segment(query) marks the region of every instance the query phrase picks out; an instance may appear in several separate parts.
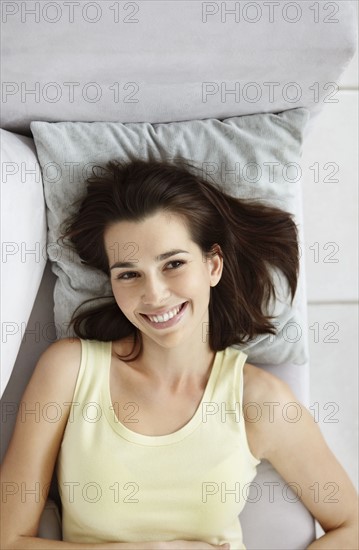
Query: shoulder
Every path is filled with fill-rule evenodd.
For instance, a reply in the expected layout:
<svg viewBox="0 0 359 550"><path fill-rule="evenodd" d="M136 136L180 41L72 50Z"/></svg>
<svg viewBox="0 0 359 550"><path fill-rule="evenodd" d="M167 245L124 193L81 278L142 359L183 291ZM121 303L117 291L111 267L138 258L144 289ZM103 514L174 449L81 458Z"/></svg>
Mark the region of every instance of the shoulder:
<svg viewBox="0 0 359 550"><path fill-rule="evenodd" d="M62 393L64 398L70 397L71 399L76 382L81 363L82 351L82 344L80 338L64 338L53 343L42 353L35 368L32 379L33 383L40 385L49 390L56 387L56 391L58 394Z"/></svg>
<svg viewBox="0 0 359 550"><path fill-rule="evenodd" d="M247 362L244 362L243 369L243 405L251 403L262 403L274 398L286 399L290 395L294 397L289 386L283 380L261 368ZM241 352L233 348L228 348L231 354L230 357L240 357L243 362Z"/></svg>
<svg viewBox="0 0 359 550"><path fill-rule="evenodd" d="M41 354L38 365L40 365L45 369L50 369L61 365L64 370L71 369L74 363L78 364L81 357L82 344L80 338L64 338L53 343Z"/></svg>
<svg viewBox="0 0 359 550"><path fill-rule="evenodd" d="M286 399L290 396L294 398L294 394L288 385L283 380L261 368L245 362L244 368L243 366L244 390L243 401L246 402L254 401L263 402L269 399L277 398L281 400Z"/></svg>
<svg viewBox="0 0 359 550"><path fill-rule="evenodd" d="M253 454L259 458L268 458L271 448L276 445L283 435L283 431L288 427L288 422L291 424L302 418L305 409L298 401L288 384L279 378L259 367L246 363L243 369L243 412L248 438Z"/></svg>

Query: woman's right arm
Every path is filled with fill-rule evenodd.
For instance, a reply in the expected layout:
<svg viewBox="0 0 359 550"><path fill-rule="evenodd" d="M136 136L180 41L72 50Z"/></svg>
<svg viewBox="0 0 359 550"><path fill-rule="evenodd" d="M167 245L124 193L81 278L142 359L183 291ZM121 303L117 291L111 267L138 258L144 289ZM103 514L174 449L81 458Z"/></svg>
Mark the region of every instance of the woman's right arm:
<svg viewBox="0 0 359 550"><path fill-rule="evenodd" d="M63 437L69 414L81 361L81 341L76 338L65 338L50 345L41 356L38 362L20 403L14 432L1 468L1 530L0 549L5 550L55 550L90 549L105 550L109 549L128 550L151 550L184 548L212 549L217 547L198 541L182 541L131 543L120 542L92 544L72 543L38 538L37 534L41 515L45 505L57 457Z"/></svg>
<svg viewBox="0 0 359 550"><path fill-rule="evenodd" d="M21 548L58 548L60 543L36 538L39 522L46 500L56 460L68 418L81 359L81 343L79 339L62 339L49 346L41 356L21 400L12 438L1 468L2 505L1 524L1 548L17 549ZM52 417L57 421L51 422Z"/></svg>

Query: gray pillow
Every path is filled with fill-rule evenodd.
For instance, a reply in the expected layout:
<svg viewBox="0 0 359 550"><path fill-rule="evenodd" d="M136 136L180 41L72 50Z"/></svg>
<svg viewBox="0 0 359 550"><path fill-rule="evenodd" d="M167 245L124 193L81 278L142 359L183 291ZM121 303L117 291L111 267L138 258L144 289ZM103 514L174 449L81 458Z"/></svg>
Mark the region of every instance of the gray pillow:
<svg viewBox="0 0 359 550"><path fill-rule="evenodd" d="M74 252L60 246L57 242L65 219L75 211L74 202L85 195L86 181L94 165L104 166L109 160L158 159L169 160L182 157L197 165L203 173L216 180L225 191L235 196L254 198L296 214L299 208L300 180L300 158L303 132L310 112L302 107L276 114L268 113L228 118L223 120L211 119L167 123L71 122L54 123L35 121L30 124L42 171L48 223L48 254L57 278L54 294L55 307L54 312L57 336L61 338L74 333L67 330L71 316L76 307L86 299L111 294L111 286L105 274L82 264L79 258ZM288 284L282 275L272 272L279 298L270 304L268 313L276 316L277 335L260 335L249 343L238 347L248 354L248 360L257 364L305 363L307 359L307 347L302 328L304 324L298 306L300 294L298 290L294 302L290 305Z"/></svg>

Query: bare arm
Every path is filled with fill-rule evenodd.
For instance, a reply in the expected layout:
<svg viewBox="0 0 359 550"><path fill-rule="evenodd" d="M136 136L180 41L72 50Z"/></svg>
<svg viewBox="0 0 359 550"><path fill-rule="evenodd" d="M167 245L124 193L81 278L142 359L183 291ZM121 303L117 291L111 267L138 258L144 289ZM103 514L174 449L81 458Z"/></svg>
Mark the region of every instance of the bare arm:
<svg viewBox="0 0 359 550"><path fill-rule="evenodd" d="M71 402L81 359L81 345L79 340L64 339L51 345L40 358L20 403L14 432L1 468L2 507L1 522L1 548L36 548L57 547L58 543L54 541L47 541L36 538L40 518L46 501L55 463L68 417L70 407L63 404ZM50 423L50 420L56 406L58 420Z"/></svg>
<svg viewBox="0 0 359 550"><path fill-rule="evenodd" d="M262 406L263 414L261 420L255 424L248 422L249 443L255 456L268 460L286 481L297 483L299 488L298 495L306 507L322 526L325 534L308 546L308 550L316 549L335 550L358 550L358 498L355 489L348 476L327 445L317 425L309 412L296 398L287 384L260 369L249 365L246 369L247 383L254 389L245 396L245 400L254 400L260 404L270 401L279 405L274 408L274 417L269 421L268 407ZM320 488L321 498L313 498L313 484ZM292 410L288 415L282 413L289 410L289 405ZM328 489L330 494L328 499Z"/></svg>

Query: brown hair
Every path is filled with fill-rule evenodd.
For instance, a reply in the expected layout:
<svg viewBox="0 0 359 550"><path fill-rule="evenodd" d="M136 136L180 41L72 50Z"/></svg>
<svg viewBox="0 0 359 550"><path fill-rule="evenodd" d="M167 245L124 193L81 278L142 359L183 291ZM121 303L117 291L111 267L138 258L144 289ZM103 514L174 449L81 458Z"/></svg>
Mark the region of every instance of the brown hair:
<svg viewBox="0 0 359 550"><path fill-rule="evenodd" d="M235 198L220 190L216 182L210 182L198 172L198 168L182 159L174 159L170 161L136 160L125 163L110 161L97 176L93 166L92 175L87 181L87 193L77 213L68 223L63 237L71 243L84 263L109 275L109 266L103 239L105 228L112 223L122 221L140 221L160 211L168 211L185 219L193 242L197 244L205 255L213 254L214 244L219 244L223 258L223 272L219 283L210 290L208 338L211 350L222 350L231 345L244 343L258 335L267 333L276 334L275 326L271 321L274 317L266 314L271 299L276 300L276 290L270 270L280 270L288 281L292 303L296 291L299 268L299 256L297 228L291 214L275 207L262 204L259 200ZM112 296L111 302L74 315L71 320L75 333L81 338L111 341L131 336L135 338L133 352L137 342L141 345L135 360L142 351L142 341L140 332L124 315Z"/></svg>

